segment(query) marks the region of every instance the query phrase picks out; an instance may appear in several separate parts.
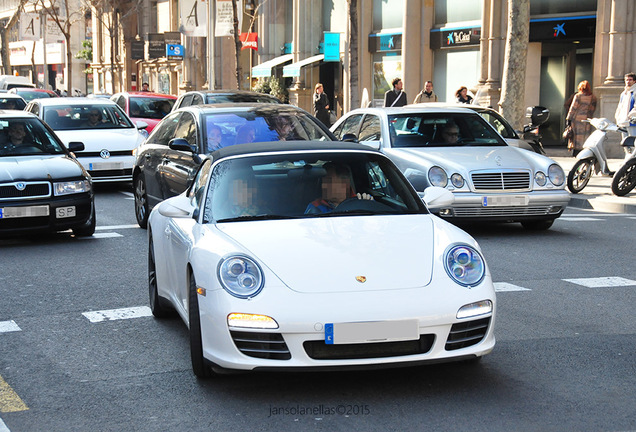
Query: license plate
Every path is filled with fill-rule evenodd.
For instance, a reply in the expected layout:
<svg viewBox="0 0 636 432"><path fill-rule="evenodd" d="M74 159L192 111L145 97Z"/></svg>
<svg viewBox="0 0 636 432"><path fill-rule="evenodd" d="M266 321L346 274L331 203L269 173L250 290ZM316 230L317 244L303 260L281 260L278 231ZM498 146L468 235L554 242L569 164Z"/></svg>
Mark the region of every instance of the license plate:
<svg viewBox="0 0 636 432"><path fill-rule="evenodd" d="M123 162L98 162L94 163L89 163L89 171L108 170L112 170L123 169L124 165Z"/></svg>
<svg viewBox="0 0 636 432"><path fill-rule="evenodd" d="M418 320L401 320L399 321L361 322L343 323L329 323L325 324L325 344L342 344L371 343L395 341L416 340L419 338Z"/></svg>
<svg viewBox="0 0 636 432"><path fill-rule="evenodd" d="M482 199L482 206L485 207L512 206L524 206L528 205L529 199L528 195L521 195L517 196L484 196Z"/></svg>
<svg viewBox="0 0 636 432"><path fill-rule="evenodd" d="M14 207L0 208L0 217L5 219L12 218L37 217L49 216L49 206L45 205L41 206Z"/></svg>
<svg viewBox="0 0 636 432"><path fill-rule="evenodd" d="M76 210L75 206L69 206L67 207L58 207L56 210L56 218L60 219L62 218L66 218L75 217L76 215Z"/></svg>

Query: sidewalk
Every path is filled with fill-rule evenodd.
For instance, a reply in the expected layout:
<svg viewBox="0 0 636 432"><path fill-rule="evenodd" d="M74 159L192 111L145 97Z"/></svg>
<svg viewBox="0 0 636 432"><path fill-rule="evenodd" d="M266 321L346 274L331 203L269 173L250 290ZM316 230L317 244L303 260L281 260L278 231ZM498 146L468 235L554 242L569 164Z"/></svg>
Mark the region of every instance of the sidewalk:
<svg viewBox="0 0 636 432"><path fill-rule="evenodd" d="M598 175L593 175L588 184L579 194L571 194L571 200L568 206L577 208L590 209L606 212L636 214L636 189L624 197L619 197L613 194L611 190L611 186L612 178ZM545 150L548 156L557 162L565 171L566 177L572 167L575 163L577 159L569 156L566 149L546 147ZM623 163L623 159L609 159L608 163L610 170L615 171L619 169Z"/></svg>

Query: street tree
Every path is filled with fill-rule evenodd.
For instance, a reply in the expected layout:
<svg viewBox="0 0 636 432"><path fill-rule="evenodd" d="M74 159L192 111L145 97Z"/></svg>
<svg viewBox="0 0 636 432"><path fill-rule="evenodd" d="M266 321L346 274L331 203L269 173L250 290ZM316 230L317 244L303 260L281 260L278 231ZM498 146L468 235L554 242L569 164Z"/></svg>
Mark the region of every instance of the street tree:
<svg viewBox="0 0 636 432"><path fill-rule="evenodd" d="M91 9L93 15L108 35L110 51L110 62L113 92L122 87L123 79L123 69L120 65L120 59L126 58L126 44L123 45L120 54L119 42L123 33L123 23L129 18L139 12L142 6L143 0L82 0L87 8Z"/></svg>
<svg viewBox="0 0 636 432"><path fill-rule="evenodd" d="M508 21L504 63L504 73L502 85L502 96L499 104L501 113L517 130L521 129L524 120L525 90L525 79L527 64L527 54L529 38L529 15L530 7L529 0L508 0Z"/></svg>
<svg viewBox="0 0 636 432"><path fill-rule="evenodd" d="M65 73L65 78L68 95L73 95L72 76L72 64L73 54L71 48L71 30L74 24L84 19L85 8L79 2L79 0L35 0L31 3L43 11L45 15L51 18L57 26L65 39L66 51L66 61L67 67Z"/></svg>
<svg viewBox="0 0 636 432"><path fill-rule="evenodd" d="M360 104L359 80L358 73L358 10L358 0L347 0L349 23L350 28L348 45L349 47L349 72L350 76L349 80L350 108L358 108Z"/></svg>
<svg viewBox="0 0 636 432"><path fill-rule="evenodd" d="M233 32L235 48L236 67L237 89L241 90L240 89L242 70L240 64L240 54L242 46L239 36L239 23L238 12L243 13L243 11L238 11L237 0L232 0L233 18Z"/></svg>
<svg viewBox="0 0 636 432"><path fill-rule="evenodd" d="M0 24L0 55L2 63L2 70L5 75L11 74L11 68L9 50L9 43L8 36L10 31L16 24L24 7L28 0L20 0L18 5L13 13L5 23Z"/></svg>

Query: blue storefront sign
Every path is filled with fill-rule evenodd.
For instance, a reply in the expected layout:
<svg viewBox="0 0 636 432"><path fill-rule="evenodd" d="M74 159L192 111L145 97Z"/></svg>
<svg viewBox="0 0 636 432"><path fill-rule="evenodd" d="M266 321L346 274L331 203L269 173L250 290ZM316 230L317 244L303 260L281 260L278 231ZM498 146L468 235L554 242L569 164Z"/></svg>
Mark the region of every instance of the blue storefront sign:
<svg viewBox="0 0 636 432"><path fill-rule="evenodd" d="M324 61L339 62L340 60L340 33L330 32L324 32Z"/></svg>

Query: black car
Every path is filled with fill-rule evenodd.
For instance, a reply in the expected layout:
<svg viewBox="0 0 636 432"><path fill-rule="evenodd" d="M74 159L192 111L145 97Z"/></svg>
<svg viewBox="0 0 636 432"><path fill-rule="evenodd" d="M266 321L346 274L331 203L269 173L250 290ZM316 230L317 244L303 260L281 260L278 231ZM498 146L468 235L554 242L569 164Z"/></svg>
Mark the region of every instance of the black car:
<svg viewBox="0 0 636 432"><path fill-rule="evenodd" d="M252 91L238 90L200 90L198 91L190 91L183 94L178 98L173 107L173 111L187 106L208 104L231 103L275 103L282 104L282 101L271 95Z"/></svg>
<svg viewBox="0 0 636 432"><path fill-rule="evenodd" d="M95 214L92 181L89 175L71 152L84 150L84 143L74 142L66 148L52 130L45 125L38 117L28 113L0 110L0 237L48 232L62 231L71 229L76 236L92 236L95 230Z"/></svg>
<svg viewBox="0 0 636 432"><path fill-rule="evenodd" d="M292 141L300 140L331 141L336 139L324 125L306 111L294 106L282 104L273 104L240 103L236 104L199 105L183 108L171 113L159 123L144 143L136 150L136 158L133 170L133 182L136 218L141 228L146 228L150 210L160 201L179 194L187 189L202 160L202 156L231 145L253 142Z"/></svg>

